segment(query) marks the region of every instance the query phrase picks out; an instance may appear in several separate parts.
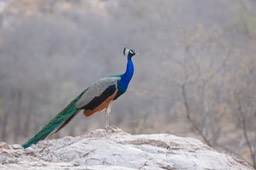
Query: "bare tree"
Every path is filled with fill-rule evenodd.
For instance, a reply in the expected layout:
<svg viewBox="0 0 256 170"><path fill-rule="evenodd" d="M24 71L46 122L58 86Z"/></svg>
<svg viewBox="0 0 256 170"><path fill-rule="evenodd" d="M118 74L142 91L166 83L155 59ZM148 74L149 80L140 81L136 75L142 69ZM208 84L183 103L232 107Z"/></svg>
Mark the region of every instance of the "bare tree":
<svg viewBox="0 0 256 170"><path fill-rule="evenodd" d="M212 114L209 107L210 98L206 95L209 95L208 85L225 67L227 61L230 56L230 51L226 50L226 46L223 44L224 47L216 47L224 49L223 51L222 58L216 63L214 57L207 57L208 61L201 61L202 58L207 58L202 55L212 55L203 51L211 51L211 47L210 43L213 43L211 39L216 35L213 34L218 34L214 29L207 31L199 24L196 29L194 34L204 36L202 37L195 37L187 30L183 30L181 36L182 44L184 47L183 57L183 61L179 61L179 59L175 59L172 57L168 56L171 60L182 68L183 74L183 81L171 80L180 87L181 95L185 110L186 117L191 124L193 130L200 135L205 142L210 146L215 146L214 141L217 141L216 137L220 131L220 127L217 123L215 127L209 126L211 125L210 121L212 121ZM188 92L188 88L190 89Z"/></svg>
<svg viewBox="0 0 256 170"><path fill-rule="evenodd" d="M256 142L256 137L254 133L254 139L248 134L253 132L250 131L254 131L255 134L256 128L254 127L255 128L250 127L250 121L248 117L248 114L245 113L243 108L241 100L239 96L240 96L240 92L236 92L236 94L234 94L236 102L237 102L237 109L238 113L240 116L239 124L241 124L241 126L240 127L242 132L241 132L243 137L245 141L244 144L247 149L248 147L250 157L251 157L252 164L255 169L256 167L256 152L255 148ZM253 116L252 119L256 119L256 116ZM256 115L256 111L253 112L255 112L254 115Z"/></svg>

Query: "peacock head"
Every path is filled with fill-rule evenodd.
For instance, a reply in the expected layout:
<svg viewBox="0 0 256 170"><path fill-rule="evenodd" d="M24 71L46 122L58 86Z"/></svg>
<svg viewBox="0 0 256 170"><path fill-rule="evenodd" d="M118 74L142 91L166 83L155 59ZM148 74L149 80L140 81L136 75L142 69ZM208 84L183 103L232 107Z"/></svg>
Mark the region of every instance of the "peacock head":
<svg viewBox="0 0 256 170"><path fill-rule="evenodd" d="M126 48L124 48L123 53L123 54L129 58L131 58L136 54L135 50Z"/></svg>

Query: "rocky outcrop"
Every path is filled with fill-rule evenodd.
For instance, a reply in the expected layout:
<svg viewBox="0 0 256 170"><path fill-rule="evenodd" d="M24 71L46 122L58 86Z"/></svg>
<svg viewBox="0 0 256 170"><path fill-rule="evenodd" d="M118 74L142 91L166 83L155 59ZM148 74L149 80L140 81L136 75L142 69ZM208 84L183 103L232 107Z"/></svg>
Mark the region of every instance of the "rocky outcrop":
<svg viewBox="0 0 256 170"><path fill-rule="evenodd" d="M41 141L36 145L31 146L30 148L24 149L19 145L9 145L5 143L0 144L0 170L27 169L83 169L94 170L99 169L110 170L122 170L143 169L147 170L166 169L178 170L183 169L212 169L223 170L227 169L232 170L253 170L250 166L243 161L234 159L227 155L219 153L206 145L197 140L190 138L183 138L168 134L152 134L132 135L124 132L120 129L116 129L112 132L108 132L102 129L98 129L84 136L74 137L69 136L59 139Z"/></svg>

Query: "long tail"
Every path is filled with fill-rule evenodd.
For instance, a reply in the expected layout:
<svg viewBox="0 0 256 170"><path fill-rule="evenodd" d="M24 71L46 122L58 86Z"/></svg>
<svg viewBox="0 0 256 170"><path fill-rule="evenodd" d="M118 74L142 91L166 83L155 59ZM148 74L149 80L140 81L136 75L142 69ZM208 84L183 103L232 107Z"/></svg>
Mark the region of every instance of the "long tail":
<svg viewBox="0 0 256 170"><path fill-rule="evenodd" d="M44 139L55 130L55 132L59 131L62 128L79 112L79 109L76 108L76 104L75 104L79 98L80 98L83 93L76 98L63 110L59 113L47 124L37 133L36 132L35 136L30 139L25 143L22 145L24 148L28 148L29 147L33 144L35 144L39 141Z"/></svg>

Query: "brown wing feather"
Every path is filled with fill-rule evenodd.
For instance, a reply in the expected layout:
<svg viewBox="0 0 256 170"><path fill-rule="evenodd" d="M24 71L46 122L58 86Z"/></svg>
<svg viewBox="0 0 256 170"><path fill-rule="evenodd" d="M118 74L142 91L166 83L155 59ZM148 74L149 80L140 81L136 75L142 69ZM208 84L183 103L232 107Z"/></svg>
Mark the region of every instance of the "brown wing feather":
<svg viewBox="0 0 256 170"><path fill-rule="evenodd" d="M85 109L83 113L86 117L90 116L95 113L98 112L99 112L106 109L113 100L117 93L117 90L103 102L98 106L94 109L93 110L87 109Z"/></svg>

